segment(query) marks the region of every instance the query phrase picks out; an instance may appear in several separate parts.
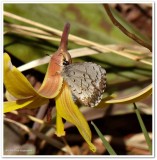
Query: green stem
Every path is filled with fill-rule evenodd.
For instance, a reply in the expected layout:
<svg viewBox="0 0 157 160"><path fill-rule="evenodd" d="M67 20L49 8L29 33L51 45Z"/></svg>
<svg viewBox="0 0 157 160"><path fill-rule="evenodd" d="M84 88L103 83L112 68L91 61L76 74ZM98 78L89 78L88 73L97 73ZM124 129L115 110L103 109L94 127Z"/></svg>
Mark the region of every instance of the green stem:
<svg viewBox="0 0 157 160"><path fill-rule="evenodd" d="M148 145L149 149L149 150L152 154L152 145L151 140L149 136L143 121L139 111L135 103L133 103L134 105L134 109L138 119L140 126L145 137L145 139Z"/></svg>
<svg viewBox="0 0 157 160"><path fill-rule="evenodd" d="M91 123L94 127L97 133L101 139L103 143L103 144L111 156L112 155L118 155L116 153L108 142L104 137L103 135L97 127L92 121Z"/></svg>

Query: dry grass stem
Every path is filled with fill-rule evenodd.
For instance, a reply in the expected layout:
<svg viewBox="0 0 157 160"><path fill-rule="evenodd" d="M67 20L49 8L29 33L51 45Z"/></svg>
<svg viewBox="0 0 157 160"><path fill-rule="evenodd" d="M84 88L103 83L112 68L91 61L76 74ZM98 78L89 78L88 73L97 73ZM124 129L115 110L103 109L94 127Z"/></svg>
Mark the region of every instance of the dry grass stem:
<svg viewBox="0 0 157 160"><path fill-rule="evenodd" d="M40 29L32 27L30 27L22 25L12 24L8 23L4 23L4 26L8 28L10 30L15 30L13 29L17 30L20 29L18 30L23 30L27 31L41 34L49 36L51 36L53 35L49 33Z"/></svg>
<svg viewBox="0 0 157 160"><path fill-rule="evenodd" d="M4 118L4 121L14 124L22 129L27 133L30 133L31 132L29 128L26 126L18 122L8 118Z"/></svg>
<svg viewBox="0 0 157 160"><path fill-rule="evenodd" d="M21 30L14 30L10 32L22 35L31 36L33 37L42 39L55 41L60 42L60 39L58 38L51 37L43 35L35 34L37 33L32 33L27 31Z"/></svg>
<svg viewBox="0 0 157 160"><path fill-rule="evenodd" d="M90 41L76 36L70 34L69 36L69 40L77 44L80 44L91 48L94 47L97 51L102 52L112 52L124 57L131 59L135 61L137 61L137 59L140 63L141 62L145 64L152 65L150 62L146 62L146 61L139 60L139 57L138 56L134 56L127 53L128 52L114 50L103 45L99 44L95 42ZM44 30L48 31L56 35L60 36L62 35L62 31L47 26L31 20L18 16L8 12L4 11L4 15L11 18L18 20L31 25L41 28Z"/></svg>
<svg viewBox="0 0 157 160"><path fill-rule="evenodd" d="M35 60L34 60L23 65L17 68L21 71L21 72L27 70L41 65L46 64L49 62L51 57L50 56L46 56L39 59ZM74 49L68 51L70 54L72 58L80 57L85 56L94 55L92 54L97 54L101 53L101 52L85 47L84 48L80 48ZM119 48L119 46L113 45L109 45L109 47L115 48L113 49Z"/></svg>
<svg viewBox="0 0 157 160"><path fill-rule="evenodd" d="M48 40L57 41L59 42L60 40L60 38L56 38L51 36L52 37L44 35L36 33L31 32L29 31L18 29L13 29L15 30L11 30L6 33L10 33L9 32L11 33L15 33L21 35L31 36L37 38Z"/></svg>
<svg viewBox="0 0 157 160"><path fill-rule="evenodd" d="M42 124L46 125L50 127L54 127L54 125L47 123L43 120L30 115L28 115L20 113L20 115L17 111L13 111L10 113L12 113L19 116L25 116L31 120L31 121L36 122L40 124Z"/></svg>
<svg viewBox="0 0 157 160"><path fill-rule="evenodd" d="M16 121L12 120L8 118L4 118L4 121L14 124L22 129L27 133L32 133L34 134L41 139L45 140L46 142L59 149L67 153L72 154L68 152L70 151L69 150L68 151L66 147L64 147L64 144L57 140L50 137L44 135L44 134L31 129L24 125Z"/></svg>
<svg viewBox="0 0 157 160"><path fill-rule="evenodd" d="M65 145L65 146L70 154L70 155L74 155L71 149L71 148L64 137L61 137Z"/></svg>

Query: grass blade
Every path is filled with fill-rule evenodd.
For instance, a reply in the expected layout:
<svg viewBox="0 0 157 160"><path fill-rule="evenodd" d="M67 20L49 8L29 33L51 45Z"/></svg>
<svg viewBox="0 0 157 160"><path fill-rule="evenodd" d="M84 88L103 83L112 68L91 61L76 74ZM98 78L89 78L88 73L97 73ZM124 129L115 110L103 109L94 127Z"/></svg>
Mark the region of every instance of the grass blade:
<svg viewBox="0 0 157 160"><path fill-rule="evenodd" d="M118 155L116 153L108 142L104 137L103 135L97 127L92 121L91 123L94 127L97 133L101 139L103 143L103 144L111 156L112 155Z"/></svg>
<svg viewBox="0 0 157 160"><path fill-rule="evenodd" d="M145 137L145 139L148 145L149 149L149 150L152 154L152 147L151 140L146 129L143 121L139 111L135 103L133 103L134 105L134 109L138 119L140 126Z"/></svg>

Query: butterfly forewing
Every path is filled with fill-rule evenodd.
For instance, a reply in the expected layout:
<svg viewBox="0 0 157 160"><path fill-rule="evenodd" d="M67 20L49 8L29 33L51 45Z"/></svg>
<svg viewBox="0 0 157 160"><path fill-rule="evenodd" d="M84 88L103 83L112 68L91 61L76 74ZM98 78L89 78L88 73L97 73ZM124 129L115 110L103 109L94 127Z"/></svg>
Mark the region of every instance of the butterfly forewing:
<svg viewBox="0 0 157 160"><path fill-rule="evenodd" d="M63 68L62 75L65 81L67 82L71 89L73 95L83 104L87 106L93 107L95 106L101 101L102 97L102 93L104 92L106 85L106 72L101 66L91 62L86 62L82 63L75 63L67 65L66 64Z"/></svg>

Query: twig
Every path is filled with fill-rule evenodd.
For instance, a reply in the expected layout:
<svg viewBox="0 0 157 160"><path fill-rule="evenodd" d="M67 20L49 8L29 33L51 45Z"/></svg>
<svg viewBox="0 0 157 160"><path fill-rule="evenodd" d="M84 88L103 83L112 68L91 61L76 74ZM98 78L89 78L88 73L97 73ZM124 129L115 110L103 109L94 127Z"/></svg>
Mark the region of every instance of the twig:
<svg viewBox="0 0 157 160"><path fill-rule="evenodd" d="M43 119L47 110L48 106L48 104L44 105L43 105L40 107L36 116L38 119ZM36 131L36 130L40 130L39 129L41 125L42 124L37 123L39 122L34 122L33 127L32 125L32 129ZM31 141L35 141L36 137L36 135L35 134L31 134L30 132L29 136L29 140Z"/></svg>
<svg viewBox="0 0 157 160"><path fill-rule="evenodd" d="M70 155L74 155L74 154L71 149L71 148L64 137L61 137L65 145L65 146L70 154Z"/></svg>
<svg viewBox="0 0 157 160"><path fill-rule="evenodd" d="M138 37L127 30L116 20L111 12L110 8L108 4L103 4L104 7L107 13L113 24L119 28L122 32L135 41L141 45L147 48L151 51L152 51L152 46L146 43L142 40L138 38Z"/></svg>
<svg viewBox="0 0 157 160"><path fill-rule="evenodd" d="M44 121L33 116L22 113L20 113L15 110L16 111L11 111L12 114L17 115L22 117L25 116L34 122L36 122L40 124L46 124Z"/></svg>
<svg viewBox="0 0 157 160"><path fill-rule="evenodd" d="M8 118L4 118L4 121L11 123L19 127L25 131L26 133L30 133L31 132L41 139L46 141L46 142L59 149L65 152L70 154L67 149L67 148L64 147L64 144L57 140L49 137L45 135L44 134L39 132L32 129L31 129L25 125L20 123Z"/></svg>

